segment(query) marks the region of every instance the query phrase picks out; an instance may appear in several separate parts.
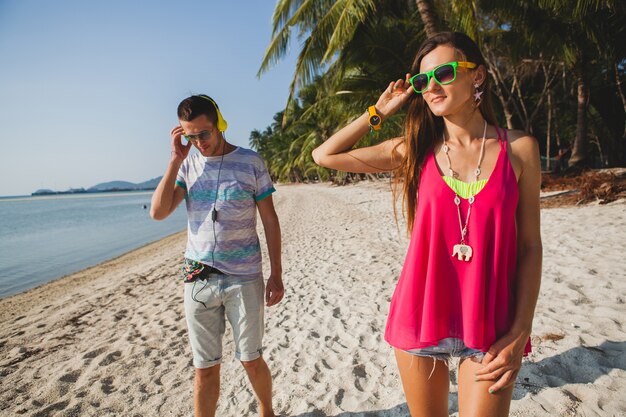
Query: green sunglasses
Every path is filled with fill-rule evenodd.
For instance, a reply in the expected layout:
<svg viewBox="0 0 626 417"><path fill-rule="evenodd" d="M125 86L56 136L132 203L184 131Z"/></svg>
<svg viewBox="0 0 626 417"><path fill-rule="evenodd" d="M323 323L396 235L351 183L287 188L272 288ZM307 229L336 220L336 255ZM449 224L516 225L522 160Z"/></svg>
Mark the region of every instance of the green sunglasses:
<svg viewBox="0 0 626 417"><path fill-rule="evenodd" d="M422 93L427 90L430 83L431 76L439 85L446 85L455 81L457 73L457 67L472 69L476 68L477 64L470 62L458 61L454 61L439 65L429 72L419 73L410 78L409 81L411 85L416 93Z"/></svg>
<svg viewBox="0 0 626 417"><path fill-rule="evenodd" d="M209 130L211 131L203 131L199 133L194 135L185 134L181 135L188 141L192 141L196 142L209 140L211 136L214 130L214 129Z"/></svg>

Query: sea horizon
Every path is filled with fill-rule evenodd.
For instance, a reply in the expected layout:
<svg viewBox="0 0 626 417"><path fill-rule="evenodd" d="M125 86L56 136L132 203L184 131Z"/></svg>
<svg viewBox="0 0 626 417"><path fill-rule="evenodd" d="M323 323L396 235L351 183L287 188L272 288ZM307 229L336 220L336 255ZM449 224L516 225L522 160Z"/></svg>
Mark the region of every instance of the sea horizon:
<svg viewBox="0 0 626 417"><path fill-rule="evenodd" d="M118 190L114 191L105 191L85 192L67 193L63 192L46 194L32 194L8 196L0 196L0 200L7 201L5 200L24 199L33 199L66 198L94 197L99 196L105 197L110 196L117 196L131 193L134 194L153 194L155 190Z"/></svg>

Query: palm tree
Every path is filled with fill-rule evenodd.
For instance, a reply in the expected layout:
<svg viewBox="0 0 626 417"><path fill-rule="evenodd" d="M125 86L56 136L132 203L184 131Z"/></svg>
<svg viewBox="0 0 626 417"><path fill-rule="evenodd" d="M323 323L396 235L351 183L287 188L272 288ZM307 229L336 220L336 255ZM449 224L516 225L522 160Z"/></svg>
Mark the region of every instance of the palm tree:
<svg viewBox="0 0 626 417"><path fill-rule="evenodd" d="M620 13L614 0L558 0L546 1L538 0L527 2L511 2L503 0L485 0L481 4L485 13L508 23L516 34L517 40L514 45L521 46L528 54L551 56L565 65L567 71L571 74L576 86L576 131L570 164L581 167L589 164L588 151L587 121L591 75L588 66L591 59L596 59L610 50L615 50L619 37L612 28L620 28L623 32L623 27L620 23L606 24L616 21L624 23L624 14ZM515 48L518 54L521 49Z"/></svg>
<svg viewBox="0 0 626 417"><path fill-rule="evenodd" d="M334 58L337 54L354 35L357 27L376 12L378 2L371 0L279 0L274 11L272 40L266 51L257 75L260 76L285 55L293 31L297 29L298 38L304 41L303 46L298 56L293 79L290 85L287 107L294 97L296 89L313 81Z"/></svg>
<svg viewBox="0 0 626 417"><path fill-rule="evenodd" d="M290 117L283 117L279 125L273 124L265 142L272 142L272 150L263 156L267 159L273 158L270 171L279 178L298 177L303 178L328 177L329 170L321 171L311 158L312 150L333 134L339 128L361 114L379 95L390 79L401 78L408 71L418 44L423 38L419 25L415 25L416 11L404 1L393 0L380 5L380 13L355 27L354 34L336 54L331 62L320 66L319 71L325 70L323 76L315 76L311 82L300 85L296 94L290 100L284 113ZM386 122L385 135L401 133L401 114ZM382 140L382 134L376 133L367 136L361 143L362 147ZM285 139L279 135L286 135L290 138L286 149L282 153L273 148ZM250 142L260 147L258 131L251 134ZM344 173L336 173L340 177L345 177Z"/></svg>
<svg viewBox="0 0 626 417"><path fill-rule="evenodd" d="M439 20L436 14L434 3L432 0L416 0L416 6L419 13L422 21L424 25L424 30L427 37L430 37L437 33L441 31L441 27L438 22Z"/></svg>
<svg viewBox="0 0 626 417"><path fill-rule="evenodd" d="M599 150L601 136L621 135L623 128L619 123L602 123L623 107L613 87L623 76L624 47L619 40L625 37L624 13L614 0L532 0L525 2L511 2L503 0L430 0L426 1L386 0L375 2L363 0L279 0L273 17L274 31L258 75L283 57L292 35L303 41L290 88L290 95L285 110L277 113L271 126L263 131L252 131L250 143L266 160L272 176L283 181L296 181L333 176L340 179L346 175L318 167L312 161L311 150L332 135L334 131L360 115L378 96L390 79L402 77L408 70L421 41L435 31L447 26L467 33L478 41L486 56L505 118L511 128L516 125L541 134L546 126L556 125L556 141L576 137L574 154L586 155L587 130ZM385 122L385 129L366 136L357 146L366 146L402 132L403 113L399 113ZM602 85L604 95L611 95L602 109L591 99L600 96L597 85ZM548 101L551 108L549 122L540 109ZM578 100L571 99L575 90ZM554 78L557 66L559 78Z"/></svg>

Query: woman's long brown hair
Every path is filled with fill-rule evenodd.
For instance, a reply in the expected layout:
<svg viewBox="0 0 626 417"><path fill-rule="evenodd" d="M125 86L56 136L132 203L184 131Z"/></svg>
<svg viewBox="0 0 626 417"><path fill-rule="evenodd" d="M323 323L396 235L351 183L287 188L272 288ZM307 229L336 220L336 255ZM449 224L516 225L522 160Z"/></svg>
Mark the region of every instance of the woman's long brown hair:
<svg viewBox="0 0 626 417"><path fill-rule="evenodd" d="M433 148L437 139L442 137L444 128L443 118L432 113L421 94L413 94L410 98L405 120L404 133L404 141L399 144L404 144L404 154L399 165L394 171L394 184L393 189L394 201L397 197L402 183L402 199L403 213L407 220L407 230L411 233L415 220L419 184L422 170L426 155ZM481 65L487 69L486 63L476 43L465 34L457 32L443 32L434 35L423 42L414 60L411 70L411 74L418 74L422 58L440 45L448 45L454 48L461 59ZM496 125L490 94L490 81L488 75L480 88L485 92L478 108L483 117L489 124Z"/></svg>

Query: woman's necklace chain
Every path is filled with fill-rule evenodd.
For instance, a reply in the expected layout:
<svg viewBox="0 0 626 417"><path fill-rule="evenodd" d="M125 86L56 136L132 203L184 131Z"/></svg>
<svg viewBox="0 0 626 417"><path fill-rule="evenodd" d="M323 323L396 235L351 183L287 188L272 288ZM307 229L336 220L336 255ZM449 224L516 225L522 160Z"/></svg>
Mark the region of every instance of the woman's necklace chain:
<svg viewBox="0 0 626 417"><path fill-rule="evenodd" d="M455 190L455 195L454 202L457 208L461 237L461 242L453 247L452 256L456 256L460 260L469 261L473 253L473 251L471 247L465 243L465 238L468 232L469 220L472 206L475 200L474 196L470 194L468 201L469 202L465 223L463 224L460 206L461 200ZM486 139L487 123L485 120L484 130L477 167L474 171L476 183L478 181L481 171L480 167L484 156L484 151ZM447 144L445 134L443 136L443 145L442 149L446 156L448 167L448 173L450 177L455 178L458 176L452 169L451 164L451 160L449 154L449 148Z"/></svg>

